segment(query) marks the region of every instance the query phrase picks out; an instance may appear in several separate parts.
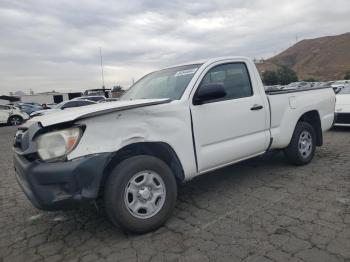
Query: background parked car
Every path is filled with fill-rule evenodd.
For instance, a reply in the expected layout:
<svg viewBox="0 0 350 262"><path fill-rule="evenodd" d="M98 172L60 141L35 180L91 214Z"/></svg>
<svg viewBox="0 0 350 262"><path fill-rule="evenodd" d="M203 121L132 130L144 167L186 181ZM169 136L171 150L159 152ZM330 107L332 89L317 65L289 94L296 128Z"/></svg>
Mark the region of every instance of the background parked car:
<svg viewBox="0 0 350 262"><path fill-rule="evenodd" d="M58 105L55 103L49 103L45 105L47 105L47 107L49 107L50 109L55 107Z"/></svg>
<svg viewBox="0 0 350 262"><path fill-rule="evenodd" d="M108 98L104 99L97 102L99 103L114 102L120 100L117 98Z"/></svg>
<svg viewBox="0 0 350 262"><path fill-rule="evenodd" d="M29 104L25 103L19 103L15 106L17 107L22 111L28 114L29 116L32 113L43 109L42 106L38 105L35 105L28 103Z"/></svg>
<svg viewBox="0 0 350 262"><path fill-rule="evenodd" d="M336 106L335 111L336 115L335 124L337 126L350 126L350 84L346 84L339 90L336 96Z"/></svg>
<svg viewBox="0 0 350 262"><path fill-rule="evenodd" d="M93 104L96 104L96 102L88 100L74 100L74 99L72 100L64 101L58 104L54 107L51 109L41 110L34 112L31 115L30 113L30 117L40 116L46 114L48 114L63 110L69 108L85 106Z"/></svg>
<svg viewBox="0 0 350 262"><path fill-rule="evenodd" d="M104 100L107 98L104 96L80 96L82 97L78 97L71 100L73 101L74 99L75 101L78 100L87 100L91 101L98 102L102 100Z"/></svg>
<svg viewBox="0 0 350 262"><path fill-rule="evenodd" d="M29 115L24 112L23 112L18 108L14 106L10 105L0 105L0 124L20 125L21 124L26 120L29 119Z"/></svg>
<svg viewBox="0 0 350 262"><path fill-rule="evenodd" d="M35 102L19 102L15 104L19 105L23 104L30 105L39 107L43 106L39 103Z"/></svg>

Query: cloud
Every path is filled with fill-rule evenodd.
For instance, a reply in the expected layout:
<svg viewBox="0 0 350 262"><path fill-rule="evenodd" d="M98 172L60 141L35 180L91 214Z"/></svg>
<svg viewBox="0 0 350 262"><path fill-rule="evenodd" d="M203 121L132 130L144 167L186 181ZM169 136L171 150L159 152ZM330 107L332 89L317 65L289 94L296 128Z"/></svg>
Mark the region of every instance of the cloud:
<svg viewBox="0 0 350 262"><path fill-rule="evenodd" d="M189 1L181 0L165 1L161 0L147 1L114 1L110 0L62 1L30 0L25 1L1 0L0 11L0 74L1 80L0 93L19 90L27 91L31 89L37 91L60 90L82 90L101 86L101 80L99 60L99 47L102 47L105 69L106 85L110 87L116 84L121 84L126 87L135 79L150 71L174 64L211 57L227 55L244 55L252 57L268 57L281 51L295 42L296 35L300 39L343 33L347 31L350 23L350 2L346 0L299 0L289 1L267 0L243 0Z"/></svg>

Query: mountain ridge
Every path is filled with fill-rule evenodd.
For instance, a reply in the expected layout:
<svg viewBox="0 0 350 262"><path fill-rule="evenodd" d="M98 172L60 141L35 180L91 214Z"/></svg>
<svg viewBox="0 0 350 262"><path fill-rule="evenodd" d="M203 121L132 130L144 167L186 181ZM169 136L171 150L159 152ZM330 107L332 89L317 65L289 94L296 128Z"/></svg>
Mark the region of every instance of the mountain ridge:
<svg viewBox="0 0 350 262"><path fill-rule="evenodd" d="M311 39L305 39L299 42L277 55L266 60L262 63L257 64L260 73L267 70L271 70L274 71L283 66L293 69L297 74L300 80L312 78L322 81L335 80L343 79L346 72L350 72L350 31L341 35L327 36Z"/></svg>

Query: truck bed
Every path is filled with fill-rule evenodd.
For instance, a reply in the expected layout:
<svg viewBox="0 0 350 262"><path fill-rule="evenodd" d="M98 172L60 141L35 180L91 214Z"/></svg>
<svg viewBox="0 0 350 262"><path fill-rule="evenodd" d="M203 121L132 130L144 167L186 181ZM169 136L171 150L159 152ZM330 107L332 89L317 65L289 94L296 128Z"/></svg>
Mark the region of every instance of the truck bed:
<svg viewBox="0 0 350 262"><path fill-rule="evenodd" d="M265 92L268 96L269 95L285 94L290 93L303 92L315 90L324 89L332 89L332 87L328 87L329 86L325 87L317 87L301 89L287 89L269 90L265 90Z"/></svg>
<svg viewBox="0 0 350 262"><path fill-rule="evenodd" d="M301 116L306 112L313 112L317 113L322 124L322 130L327 130L332 126L334 117L334 110L335 98L333 89L326 87L317 87L317 88L286 90L270 91L266 92L270 108L270 122L271 134L273 141L271 148L285 148L289 143L293 133L296 124Z"/></svg>

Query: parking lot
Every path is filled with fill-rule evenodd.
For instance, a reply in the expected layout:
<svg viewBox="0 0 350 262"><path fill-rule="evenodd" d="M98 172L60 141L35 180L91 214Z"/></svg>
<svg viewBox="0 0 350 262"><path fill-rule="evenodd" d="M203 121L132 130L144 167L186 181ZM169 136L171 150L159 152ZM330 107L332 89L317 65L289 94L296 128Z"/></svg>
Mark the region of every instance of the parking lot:
<svg viewBox="0 0 350 262"><path fill-rule="evenodd" d="M102 211L97 211L93 206L78 210L66 212L45 212L37 210L29 203L17 184L12 165L12 141L15 131L14 127L0 126L0 208L0 261L191 261L350 261L350 128L338 128L325 133L325 146L318 149L314 160L310 165L299 167L288 165L282 154L277 152L214 172L193 180L179 188L179 199L174 214L165 226L155 232L144 235L132 235L112 226Z"/></svg>

